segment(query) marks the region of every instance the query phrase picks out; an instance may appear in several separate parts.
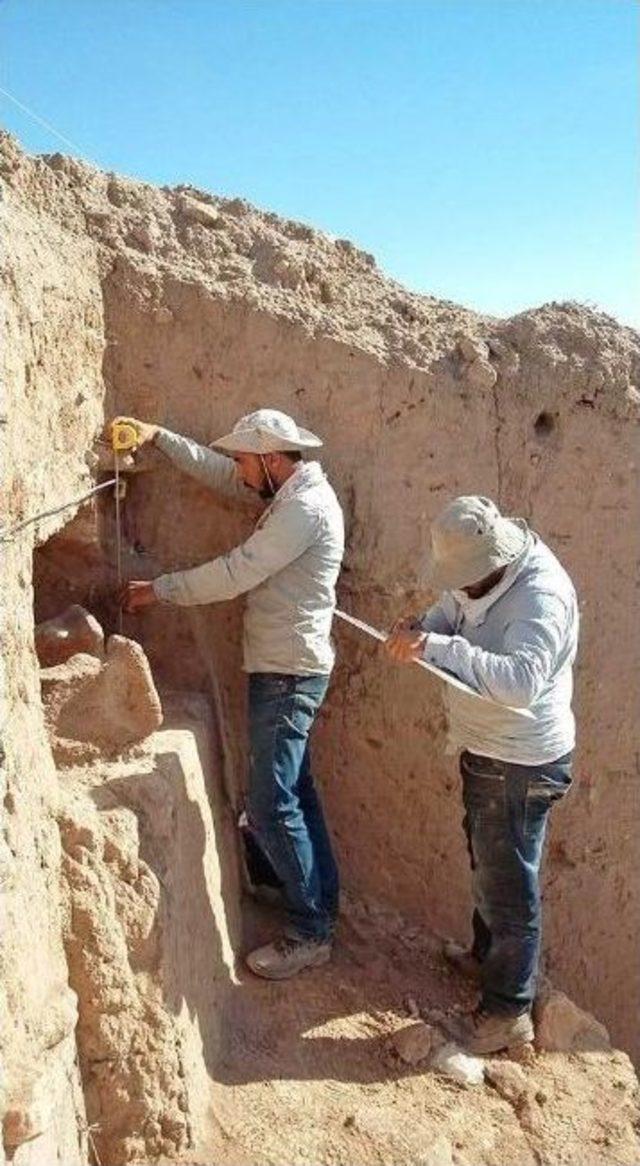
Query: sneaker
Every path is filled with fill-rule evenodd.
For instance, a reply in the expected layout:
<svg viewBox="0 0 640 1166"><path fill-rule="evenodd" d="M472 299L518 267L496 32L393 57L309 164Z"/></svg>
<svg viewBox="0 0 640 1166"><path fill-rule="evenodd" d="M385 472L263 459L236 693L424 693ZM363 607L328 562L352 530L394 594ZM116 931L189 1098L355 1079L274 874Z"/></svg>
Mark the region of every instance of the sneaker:
<svg viewBox="0 0 640 1166"><path fill-rule="evenodd" d="M479 983L481 978L481 962L473 952L452 940L448 940L443 943L442 953L447 964L466 978L475 983Z"/></svg>
<svg viewBox="0 0 640 1166"><path fill-rule="evenodd" d="M533 1023L528 1012L512 1015L490 1013L479 1007L470 1015L462 1018L455 1034L456 1039L468 1053L476 1055L485 1055L531 1043L534 1037Z"/></svg>
<svg viewBox="0 0 640 1166"><path fill-rule="evenodd" d="M332 946L330 941L319 941L284 935L273 942L251 952L246 958L246 962L251 971L260 977L272 980L280 980L293 977L305 968L317 967L329 961L331 954Z"/></svg>

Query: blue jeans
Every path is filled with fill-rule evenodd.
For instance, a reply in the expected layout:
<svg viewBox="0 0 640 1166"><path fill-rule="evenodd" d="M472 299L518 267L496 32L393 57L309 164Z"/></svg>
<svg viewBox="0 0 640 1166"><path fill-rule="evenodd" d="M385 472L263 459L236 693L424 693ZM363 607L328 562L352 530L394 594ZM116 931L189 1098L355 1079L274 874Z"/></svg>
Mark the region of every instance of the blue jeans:
<svg viewBox="0 0 640 1166"><path fill-rule="evenodd" d="M249 679L249 712L250 768L247 808L250 823L264 852L281 882L288 912L288 931L299 936L323 941L330 938L338 912L339 878L328 832L310 768L309 736L317 712L325 696L329 678L323 675L300 676L271 673L251 673Z"/></svg>
<svg viewBox="0 0 640 1166"><path fill-rule="evenodd" d="M549 808L566 793L571 784L571 753L551 763L535 766L507 763L464 751L460 759L465 813L464 822L472 868L473 914L473 952L481 962L482 984L481 1006L493 1013L518 1014L529 1010L533 1002L541 941L540 869Z"/></svg>

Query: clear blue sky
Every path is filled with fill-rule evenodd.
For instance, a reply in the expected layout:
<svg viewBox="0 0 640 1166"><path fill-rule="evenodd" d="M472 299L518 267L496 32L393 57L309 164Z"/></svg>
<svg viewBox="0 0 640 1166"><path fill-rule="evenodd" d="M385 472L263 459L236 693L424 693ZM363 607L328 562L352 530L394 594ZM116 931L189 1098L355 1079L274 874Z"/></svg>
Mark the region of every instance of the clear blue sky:
<svg viewBox="0 0 640 1166"><path fill-rule="evenodd" d="M19 0L0 0L0 85L47 119L101 166L158 183L188 182L224 195L235 195L352 240L375 254L381 268L410 287L503 315L551 299L575 298L599 306L627 322L639 322L640 292L637 281L637 4L632 0ZM0 94L0 120L32 152L65 149Z"/></svg>

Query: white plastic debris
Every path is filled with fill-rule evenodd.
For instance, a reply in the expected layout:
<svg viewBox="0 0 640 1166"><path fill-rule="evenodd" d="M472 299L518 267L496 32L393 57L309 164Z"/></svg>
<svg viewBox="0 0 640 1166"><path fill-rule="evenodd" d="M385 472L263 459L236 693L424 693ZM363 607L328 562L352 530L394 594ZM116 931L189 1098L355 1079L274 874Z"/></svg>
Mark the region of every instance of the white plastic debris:
<svg viewBox="0 0 640 1166"><path fill-rule="evenodd" d="M477 1085L482 1083L484 1078L484 1063L482 1059L465 1053L459 1046L452 1042L448 1042L436 1051L430 1063L431 1068L463 1085Z"/></svg>

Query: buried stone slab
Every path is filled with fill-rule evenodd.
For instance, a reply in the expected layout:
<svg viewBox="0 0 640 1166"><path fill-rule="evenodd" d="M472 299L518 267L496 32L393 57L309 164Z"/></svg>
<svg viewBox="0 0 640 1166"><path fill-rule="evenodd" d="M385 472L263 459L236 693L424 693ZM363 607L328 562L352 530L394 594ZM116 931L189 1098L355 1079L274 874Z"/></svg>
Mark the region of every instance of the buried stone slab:
<svg viewBox="0 0 640 1166"><path fill-rule="evenodd" d="M382 1105L375 1106L364 1104L346 1119L345 1126L353 1132L355 1144L359 1143L358 1148L354 1153L354 1161L371 1161L371 1149L375 1148L375 1161L399 1163L410 1163L414 1166L453 1166L454 1160L451 1142L427 1120L416 1119L403 1124L398 1121L398 1112L396 1106Z"/></svg>
<svg viewBox="0 0 640 1166"><path fill-rule="evenodd" d="M162 708L147 659L141 647L133 641L120 636L112 636L108 641L105 662L84 653L78 653L65 663L41 671L41 682L46 721L52 738L89 743L107 752L118 752L130 744L144 739L162 724Z"/></svg>

